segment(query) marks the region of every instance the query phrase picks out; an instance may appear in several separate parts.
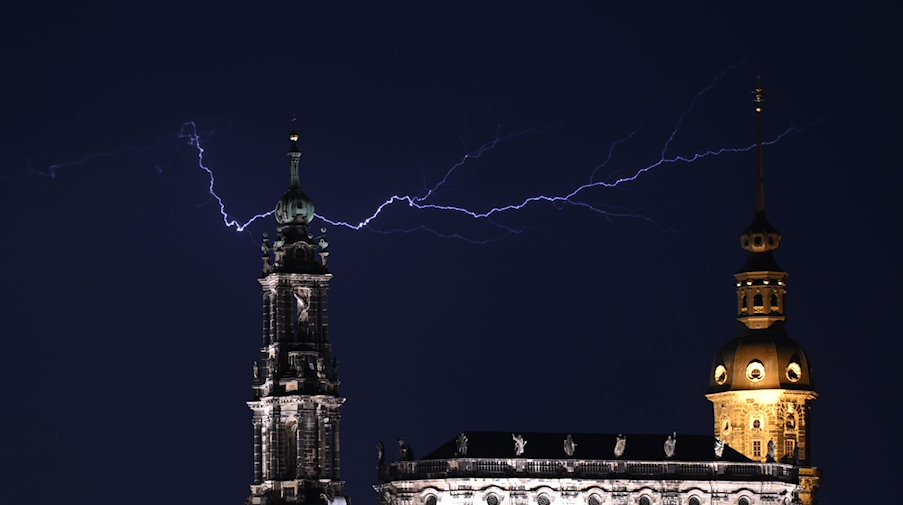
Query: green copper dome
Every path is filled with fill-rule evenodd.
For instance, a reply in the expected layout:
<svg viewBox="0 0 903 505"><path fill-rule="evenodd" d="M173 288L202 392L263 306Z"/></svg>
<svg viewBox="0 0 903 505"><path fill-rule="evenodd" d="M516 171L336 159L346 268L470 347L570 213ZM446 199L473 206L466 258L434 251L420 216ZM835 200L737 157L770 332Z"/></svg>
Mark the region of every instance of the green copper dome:
<svg viewBox="0 0 903 505"><path fill-rule="evenodd" d="M278 202L275 211L275 216L276 220L279 225L307 225L312 221L315 211L314 205L311 199L301 190L300 186L292 185Z"/></svg>

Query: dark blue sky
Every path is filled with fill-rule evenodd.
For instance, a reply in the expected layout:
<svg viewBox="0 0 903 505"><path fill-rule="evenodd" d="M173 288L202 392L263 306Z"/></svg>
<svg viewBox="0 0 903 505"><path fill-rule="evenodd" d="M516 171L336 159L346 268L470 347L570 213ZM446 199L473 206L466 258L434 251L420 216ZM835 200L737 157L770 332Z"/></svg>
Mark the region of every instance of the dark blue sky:
<svg viewBox="0 0 903 505"><path fill-rule="evenodd" d="M778 261L790 274L789 331L808 351L820 397L813 410L813 461L824 471L823 504L887 499L875 489L863 489L862 479L888 478L902 419L892 400L899 353L900 209L901 70L895 12L861 3L633 3L621 6L555 2L537 6L442 3L321 6L307 1L269 6L32 3L12 1L0 8L4 103L0 123L0 211L4 225L2 308L7 406L1 419L2 503L242 503L251 477L250 383L252 361L260 341L259 239L274 223L260 220L242 234L224 227L192 148L176 137L185 121L196 121L230 216L242 219L271 208L288 183L287 124L295 112L302 135L302 183L324 217L358 222L392 194L416 194L438 181L454 163L495 136L530 130L459 168L433 201L484 210L539 194L568 194L607 159L611 143L639 129L597 174L604 181L654 164L680 116L699 91L724 74L687 114L667 153L672 156L751 144L754 139L751 93L757 71L769 93L765 131L770 139L792 126L804 127L766 150L769 218L785 234ZM343 476L356 503L373 503L375 443L404 435L420 455L464 430L669 433L712 433L712 408L704 397L712 355L735 334L733 273L744 263L738 235L753 216L754 162L751 152L663 166L615 189L586 190L580 201L611 212L645 217L606 217L585 208L541 203L495 216L496 223L393 205L364 231L331 227L331 329L343 385ZM421 226L490 243L479 245L427 233L377 233Z"/></svg>

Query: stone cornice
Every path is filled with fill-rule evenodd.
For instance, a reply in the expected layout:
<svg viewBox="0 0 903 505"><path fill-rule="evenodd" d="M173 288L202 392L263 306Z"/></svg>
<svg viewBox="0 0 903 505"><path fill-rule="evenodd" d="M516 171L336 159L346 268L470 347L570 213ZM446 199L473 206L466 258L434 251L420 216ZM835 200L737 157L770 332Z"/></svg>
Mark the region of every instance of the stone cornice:
<svg viewBox="0 0 903 505"><path fill-rule="evenodd" d="M778 463L701 462L667 461L582 460L576 459L541 460L517 458L505 459L484 459L457 458L445 460L406 461L391 463L380 471L380 484L402 481L457 478L582 479L608 480L615 479L645 480L724 481L775 481L795 484L799 482L799 467Z"/></svg>

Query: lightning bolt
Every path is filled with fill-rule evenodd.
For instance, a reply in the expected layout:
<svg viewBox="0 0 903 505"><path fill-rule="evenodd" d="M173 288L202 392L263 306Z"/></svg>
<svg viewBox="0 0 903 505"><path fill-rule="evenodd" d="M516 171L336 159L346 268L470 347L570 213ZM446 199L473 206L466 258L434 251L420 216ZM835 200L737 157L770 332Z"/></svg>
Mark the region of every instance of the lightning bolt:
<svg viewBox="0 0 903 505"><path fill-rule="evenodd" d="M542 194L530 196L505 205L477 210L459 205L436 203L433 199L448 182L455 172L470 161L478 159L502 144L522 136L541 133L530 128L502 136L499 127L494 138L465 154L445 172L444 176L431 186L426 185L420 194L394 194L380 203L371 214L356 222L332 219L318 213L315 217L328 224L353 230L367 229L380 234L427 232L443 238L455 238L475 244L483 244L524 231L504 224L494 219L497 215L518 211L533 204L547 203L560 210L566 206L581 208L601 215L608 220L630 218L642 220L658 226L656 222L647 216L622 210L604 209L584 201L592 190L613 189L636 182L650 172L673 165L690 164L706 158L751 151L756 148L756 144L699 151L684 155L669 155L672 144L688 116L700 98L709 91L731 70L742 64L737 63L725 68L705 87L696 93L685 110L680 114L673 129L663 144L658 160L635 169L627 175L607 180L596 180L598 172L609 164L617 147L629 141L639 133L643 126L610 144L606 159L591 170L589 181L561 194ZM446 234L422 224L411 228L378 229L372 224L387 207L399 204L418 210L445 212L485 221L503 231L502 237L484 240L474 240L458 233ZM226 227L242 232L259 219L274 215L275 209L259 213L244 221L234 218L228 214L224 200L216 192L214 171L205 164L205 151L197 124L193 121L186 121L175 137L197 150L197 166L208 175L208 193L218 204L223 223ZM36 176L55 177L61 168L85 164L99 158L116 156L128 152L146 152L158 147L154 144L146 147L125 146L113 151L90 155L78 160L50 165L45 172L32 171ZM771 145L779 142L791 133L799 133L826 119L829 115L801 127L791 126L763 144Z"/></svg>
<svg viewBox="0 0 903 505"><path fill-rule="evenodd" d="M154 150L159 144L159 142L146 146L137 146L125 145L114 150L105 152L93 153L76 160L51 164L44 170L28 170L31 175L50 178L56 178L61 169L70 167L81 166L98 159L109 158L118 156L127 152L144 153Z"/></svg>
<svg viewBox="0 0 903 505"><path fill-rule="evenodd" d="M186 141L191 146L197 149L197 161L199 168L206 172L209 180L208 191L211 196L217 201L224 225L230 228L235 228L237 232L242 232L251 224L257 220L272 215L275 211L275 209L255 215L246 221L242 222L231 218L226 211L224 200L215 192L215 177L213 171L204 164L204 156L205 150L201 143L197 126L194 121L189 121L184 123L177 136L178 139Z"/></svg>

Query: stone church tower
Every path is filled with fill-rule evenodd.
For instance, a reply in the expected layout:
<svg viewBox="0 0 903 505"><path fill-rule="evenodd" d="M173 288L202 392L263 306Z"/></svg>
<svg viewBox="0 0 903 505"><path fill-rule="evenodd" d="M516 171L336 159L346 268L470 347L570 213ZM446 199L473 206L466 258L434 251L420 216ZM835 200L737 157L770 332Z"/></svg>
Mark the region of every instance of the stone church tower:
<svg viewBox="0 0 903 505"><path fill-rule="evenodd" d="M758 175L756 213L752 222L741 235L741 246L747 253L747 260L740 272L736 273L738 336L724 345L716 355L710 372L707 398L713 403L714 411L715 436L737 451L755 461L791 463L800 467L799 499L804 504L814 504L814 493L819 484L818 470L811 466L810 419L811 404L817 397L810 372L810 363L802 347L788 336L785 327L786 299L788 274L777 265L773 253L780 247L781 235L767 220L765 210L762 116L765 99L765 91L759 86L755 91L758 143L756 161Z"/></svg>
<svg viewBox="0 0 903 505"><path fill-rule="evenodd" d="M328 288L331 275L328 271L325 235L314 238L310 231L310 223L314 216L314 207L310 198L302 191L299 178L300 152L298 148L299 134L293 129L290 135L290 185L276 207L277 237L271 246L264 235L262 276L259 280L262 290L263 327L260 354L253 366L253 400L247 403L253 414L253 482L248 502L253 504L312 503L344 503L343 483L340 479L339 434L340 408L344 401L338 391L338 366L332 354L328 331Z"/></svg>

